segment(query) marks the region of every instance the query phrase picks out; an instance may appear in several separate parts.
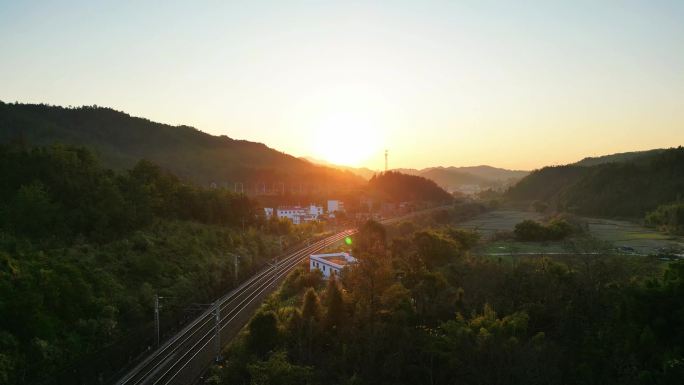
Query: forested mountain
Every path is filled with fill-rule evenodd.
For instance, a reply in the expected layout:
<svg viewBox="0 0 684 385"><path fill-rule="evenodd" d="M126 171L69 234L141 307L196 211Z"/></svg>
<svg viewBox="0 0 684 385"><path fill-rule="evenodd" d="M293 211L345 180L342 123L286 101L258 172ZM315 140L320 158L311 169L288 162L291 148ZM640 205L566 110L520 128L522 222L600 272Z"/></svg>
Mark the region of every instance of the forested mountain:
<svg viewBox="0 0 684 385"><path fill-rule="evenodd" d="M366 180L370 179L374 175L380 171L370 169L366 167L354 167L335 164L329 162L324 160L318 159L311 157L302 157L302 159L306 160L314 164L321 165L341 170L350 172L361 177Z"/></svg>
<svg viewBox="0 0 684 385"><path fill-rule="evenodd" d="M235 182L242 182L244 188L272 189L275 184L288 190L292 187L321 188L357 186L364 181L352 173L316 165L270 148L260 143L232 139L225 136L214 136L187 126L171 126L136 117L108 108L93 106L75 108L30 104L8 104L0 102L0 143L17 142L32 146L47 145L55 143L82 145L96 150L107 167L121 169L133 166L140 159L148 159L181 178L203 185L214 183L232 188Z"/></svg>
<svg viewBox="0 0 684 385"><path fill-rule="evenodd" d="M282 251L280 240L284 246L308 237L314 227L293 229L289 222L265 222L258 217L255 203L246 197L223 190L201 188L184 182L148 161L141 161L129 170L116 172L102 167L93 153L82 147L56 145L51 147L0 146L0 370L0 384L100 383L153 344L152 317L153 296L157 294L174 298L165 303L162 318L163 333L167 333L189 314L185 309L192 302L206 303L236 285L232 258L226 258L226 252L241 253L239 275L246 277L267 259Z"/></svg>
<svg viewBox="0 0 684 385"><path fill-rule="evenodd" d="M639 151L619 153L595 157L587 157L573 164L583 166L593 166L608 163L612 163L625 162L639 159L649 155L655 155L661 153L665 151L665 149L652 149L654 150L643 151Z"/></svg>
<svg viewBox="0 0 684 385"><path fill-rule="evenodd" d="M398 172L390 171L374 175L368 182L368 191L386 200L393 202L415 201L448 202L452 200L452 196L441 188L433 181L419 176L403 174Z"/></svg>
<svg viewBox="0 0 684 385"><path fill-rule="evenodd" d="M648 151L639 156L626 160L622 158L618 161L589 166L571 165L547 167L535 171L507 191L506 196L511 200L544 201L550 203L555 209L586 215L616 217L641 217L647 212L655 209L659 206L681 200L684 193L684 148L679 147L665 150Z"/></svg>

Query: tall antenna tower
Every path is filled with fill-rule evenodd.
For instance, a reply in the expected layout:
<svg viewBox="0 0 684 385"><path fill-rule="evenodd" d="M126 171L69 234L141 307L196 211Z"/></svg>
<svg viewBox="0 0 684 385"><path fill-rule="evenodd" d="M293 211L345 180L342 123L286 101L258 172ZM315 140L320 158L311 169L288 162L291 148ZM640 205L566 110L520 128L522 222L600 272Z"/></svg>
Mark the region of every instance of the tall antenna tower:
<svg viewBox="0 0 684 385"><path fill-rule="evenodd" d="M388 170L388 150L386 149L384 154L385 160L385 172L389 171Z"/></svg>

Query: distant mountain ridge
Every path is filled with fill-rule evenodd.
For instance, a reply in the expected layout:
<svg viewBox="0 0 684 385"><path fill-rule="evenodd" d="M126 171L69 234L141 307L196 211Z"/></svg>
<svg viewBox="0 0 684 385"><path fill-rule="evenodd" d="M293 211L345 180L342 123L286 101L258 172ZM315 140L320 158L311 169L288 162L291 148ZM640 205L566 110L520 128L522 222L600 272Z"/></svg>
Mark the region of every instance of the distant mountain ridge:
<svg viewBox="0 0 684 385"><path fill-rule="evenodd" d="M419 176L432 180L440 186L449 191L458 191L466 187L475 187L484 189L493 187L497 188L501 188L509 186L530 173L528 171L504 169L481 164L480 166L448 167L431 167L422 169L400 168L389 170L410 175ZM354 173L366 179L370 179L374 175L380 172L366 168L357 168L346 166L337 165L321 160L309 157L303 158L311 162L337 168Z"/></svg>
<svg viewBox="0 0 684 385"><path fill-rule="evenodd" d="M140 159L148 159L184 179L203 185L215 184L230 188L250 189L261 192L296 189L303 190L329 189L338 186L360 186L365 181L350 172L313 164L270 148L261 143L232 139L226 136L214 136L188 126L171 126L132 116L109 108L97 107L66 108L41 104L9 104L0 102L0 143L21 143L32 146L58 143L80 145L94 149L107 167L118 169L129 168Z"/></svg>
<svg viewBox="0 0 684 385"><path fill-rule="evenodd" d="M404 172L424 177L434 181L439 185L450 191L458 191L468 186L476 186L483 189L488 188L500 188L507 187L530 173L526 171L516 170L511 170L484 165L478 166L452 167L434 167L417 170L406 169L401 172Z"/></svg>

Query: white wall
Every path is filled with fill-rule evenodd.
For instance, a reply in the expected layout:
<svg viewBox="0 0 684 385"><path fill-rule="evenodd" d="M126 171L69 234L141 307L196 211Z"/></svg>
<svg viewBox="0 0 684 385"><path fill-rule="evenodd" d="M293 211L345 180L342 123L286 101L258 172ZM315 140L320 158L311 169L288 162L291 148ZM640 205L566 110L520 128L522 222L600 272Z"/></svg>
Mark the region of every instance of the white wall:
<svg viewBox="0 0 684 385"><path fill-rule="evenodd" d="M277 209L277 214L278 218L287 218L291 220L295 224L300 224L301 220L306 214L306 210L301 208L287 208L281 209Z"/></svg>
<svg viewBox="0 0 684 385"><path fill-rule="evenodd" d="M312 215L317 218L319 216L323 214L323 206L311 205L309 207L309 214Z"/></svg>
<svg viewBox="0 0 684 385"><path fill-rule="evenodd" d="M310 260L310 271L312 271L316 269L320 270L322 273L324 278L328 279L334 273L338 277L340 273L340 269L318 262L319 261Z"/></svg>

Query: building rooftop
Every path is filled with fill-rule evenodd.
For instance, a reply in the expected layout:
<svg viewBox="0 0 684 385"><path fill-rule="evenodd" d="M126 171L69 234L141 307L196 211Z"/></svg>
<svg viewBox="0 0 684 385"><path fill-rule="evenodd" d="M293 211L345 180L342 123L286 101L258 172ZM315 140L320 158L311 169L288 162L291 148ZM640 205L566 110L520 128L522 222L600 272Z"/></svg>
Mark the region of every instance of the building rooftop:
<svg viewBox="0 0 684 385"><path fill-rule="evenodd" d="M298 206L280 206L276 209L281 210L304 210L304 207Z"/></svg>
<svg viewBox="0 0 684 385"><path fill-rule="evenodd" d="M352 256L348 253L344 252L339 253L317 254L313 254L309 257L320 262L330 264L340 268L342 268L347 265L357 262L357 259Z"/></svg>

